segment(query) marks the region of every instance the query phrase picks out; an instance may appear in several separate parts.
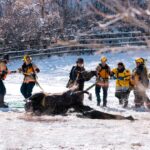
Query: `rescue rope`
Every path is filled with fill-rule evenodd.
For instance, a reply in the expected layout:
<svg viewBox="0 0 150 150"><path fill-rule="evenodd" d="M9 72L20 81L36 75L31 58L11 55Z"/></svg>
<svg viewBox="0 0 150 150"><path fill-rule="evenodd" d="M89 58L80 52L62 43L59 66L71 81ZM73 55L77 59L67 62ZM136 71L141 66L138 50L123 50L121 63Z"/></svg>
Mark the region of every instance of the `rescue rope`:
<svg viewBox="0 0 150 150"><path fill-rule="evenodd" d="M23 74L31 77L36 80L35 81L35 82L37 86L41 89L43 93L45 93L44 89L43 89L37 80L37 78L35 77L32 76L34 75L27 73L23 73Z"/></svg>

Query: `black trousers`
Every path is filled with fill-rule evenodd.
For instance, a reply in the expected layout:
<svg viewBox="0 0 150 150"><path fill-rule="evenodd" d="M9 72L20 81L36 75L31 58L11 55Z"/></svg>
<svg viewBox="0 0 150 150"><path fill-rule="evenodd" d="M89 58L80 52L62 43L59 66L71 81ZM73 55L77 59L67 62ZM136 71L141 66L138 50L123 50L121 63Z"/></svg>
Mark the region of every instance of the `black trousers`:
<svg viewBox="0 0 150 150"><path fill-rule="evenodd" d="M28 98L32 95L32 91L35 85L35 82L31 82L27 83L23 83L20 90L21 90L21 92L24 97L24 98Z"/></svg>
<svg viewBox="0 0 150 150"><path fill-rule="evenodd" d="M6 89L4 84L2 80L0 80L0 95L3 95L3 97L6 93Z"/></svg>
<svg viewBox="0 0 150 150"><path fill-rule="evenodd" d="M100 95L101 87L103 91L103 105L105 106L107 103L108 87L109 86L96 86L95 89L95 91L97 99L97 103L100 104L101 100Z"/></svg>
<svg viewBox="0 0 150 150"><path fill-rule="evenodd" d="M126 90L124 91L120 90L116 90L115 93L115 97L117 97L118 98L120 103L128 102L129 94L130 94L130 90Z"/></svg>

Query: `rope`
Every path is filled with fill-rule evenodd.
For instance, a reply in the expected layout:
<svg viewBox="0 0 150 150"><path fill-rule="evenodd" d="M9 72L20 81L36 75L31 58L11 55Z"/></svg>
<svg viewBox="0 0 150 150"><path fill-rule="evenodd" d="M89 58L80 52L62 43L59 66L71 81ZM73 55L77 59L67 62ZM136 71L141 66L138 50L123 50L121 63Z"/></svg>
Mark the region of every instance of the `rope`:
<svg viewBox="0 0 150 150"><path fill-rule="evenodd" d="M46 98L45 100L46 96L45 94L42 100L42 103L41 103L44 108L46 105L45 101L46 103Z"/></svg>
<svg viewBox="0 0 150 150"><path fill-rule="evenodd" d="M31 77L36 80L35 81L35 82L37 86L41 89L44 94L45 92L44 90L39 83L36 78L34 78L32 74L24 73L23 74Z"/></svg>

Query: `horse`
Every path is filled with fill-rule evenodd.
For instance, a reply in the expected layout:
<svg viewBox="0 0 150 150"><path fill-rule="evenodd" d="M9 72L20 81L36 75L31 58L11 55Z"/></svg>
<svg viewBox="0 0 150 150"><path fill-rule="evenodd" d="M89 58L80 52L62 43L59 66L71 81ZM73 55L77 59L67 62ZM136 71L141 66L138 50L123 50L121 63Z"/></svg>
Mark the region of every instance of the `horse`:
<svg viewBox="0 0 150 150"><path fill-rule="evenodd" d="M84 105L83 102L83 95L85 94L89 95L89 99L90 97L90 93L87 91L78 91L77 88L72 88L62 93L50 94L46 94L42 92L38 93L35 94L28 98L28 99L25 105L25 109L27 112L30 111L35 113L42 114L55 115L66 114L70 108L73 108L75 112L81 113L77 116L80 117L94 119L123 119L134 120L134 118L132 116L126 117L120 115L116 115L102 112L94 109L89 106ZM84 80L86 81L90 80L93 76L95 76L94 72L90 71L90 72L85 71L87 72L82 73L84 74Z"/></svg>
<svg viewBox="0 0 150 150"><path fill-rule="evenodd" d="M25 107L26 111L27 111L31 108L31 104L32 106L33 111L37 111L37 110L41 112L48 111L50 111L48 112L54 114L61 113L59 114L66 112L66 110L72 106L74 106L74 103L76 103L76 105L79 105L79 103L83 103L84 95L85 93L89 95L89 99L91 99L91 95L89 92L85 91L79 91L78 88L79 87L76 81L73 86L72 86L71 86L69 90L65 92L61 93L52 94L38 93L37 93L33 95L29 98L27 100ZM82 77L84 81L89 81L90 79L96 75L96 71L83 71L82 73ZM77 95L77 99L76 97Z"/></svg>

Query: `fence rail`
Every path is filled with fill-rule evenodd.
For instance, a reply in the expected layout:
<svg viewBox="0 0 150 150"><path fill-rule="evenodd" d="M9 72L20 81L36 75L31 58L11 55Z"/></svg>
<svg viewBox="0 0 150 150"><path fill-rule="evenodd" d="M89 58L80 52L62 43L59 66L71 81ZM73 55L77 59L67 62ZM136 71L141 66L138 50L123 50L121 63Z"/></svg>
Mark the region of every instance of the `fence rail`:
<svg viewBox="0 0 150 150"><path fill-rule="evenodd" d="M24 56L22 55L28 54L33 56L52 55L57 55L67 53L75 53L79 52L84 53L88 53L86 52L92 53L96 51L100 51L101 48L101 52L105 52L107 50L105 49L110 49L116 47L120 47L120 48L128 46L132 47L136 47L136 46L140 47L144 46L145 47L149 46L147 42L149 41L150 43L150 35L148 34L144 34L139 31L135 32L125 32L111 33L95 34L83 35L79 36L77 40L76 39L75 44L66 45L48 48L49 49L42 49L36 50L38 49L22 50L11 50L3 52L0 52L0 57L5 54L9 54L11 58L18 58ZM95 38L93 37L90 39L86 38L91 36L95 36ZM107 37L99 37L97 36L102 36L104 35ZM95 40L95 44L94 42Z"/></svg>

